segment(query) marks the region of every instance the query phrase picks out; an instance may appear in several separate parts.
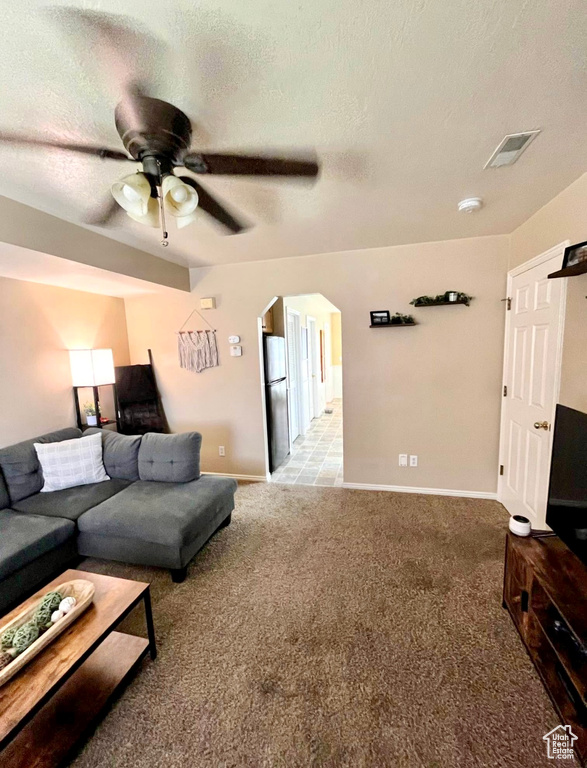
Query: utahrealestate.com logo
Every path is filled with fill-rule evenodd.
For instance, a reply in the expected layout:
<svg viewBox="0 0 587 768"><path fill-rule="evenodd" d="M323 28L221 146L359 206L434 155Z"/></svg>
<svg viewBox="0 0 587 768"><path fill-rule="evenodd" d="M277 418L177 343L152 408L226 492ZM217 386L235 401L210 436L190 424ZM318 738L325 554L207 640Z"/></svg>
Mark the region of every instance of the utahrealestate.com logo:
<svg viewBox="0 0 587 768"><path fill-rule="evenodd" d="M567 761L574 760L574 753L573 746L578 737L572 731L570 725L559 725L543 737L547 744L547 755L549 759L558 760L565 760Z"/></svg>

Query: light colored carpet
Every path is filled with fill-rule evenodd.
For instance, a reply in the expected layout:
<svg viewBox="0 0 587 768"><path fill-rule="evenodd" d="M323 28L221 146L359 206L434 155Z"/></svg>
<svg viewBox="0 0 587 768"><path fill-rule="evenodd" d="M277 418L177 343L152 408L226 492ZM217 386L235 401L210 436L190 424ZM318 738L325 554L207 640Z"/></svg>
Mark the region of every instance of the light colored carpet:
<svg viewBox="0 0 587 768"><path fill-rule="evenodd" d="M240 487L232 525L218 533L194 561L185 584L173 585L165 571L86 559L82 569L152 582L159 657L141 669L72 764L77 768L237 768L244 767L461 768L537 768L549 766L542 736L559 722L500 599L507 515L496 502L312 487L253 484ZM143 625L140 613L125 625L140 631Z"/></svg>

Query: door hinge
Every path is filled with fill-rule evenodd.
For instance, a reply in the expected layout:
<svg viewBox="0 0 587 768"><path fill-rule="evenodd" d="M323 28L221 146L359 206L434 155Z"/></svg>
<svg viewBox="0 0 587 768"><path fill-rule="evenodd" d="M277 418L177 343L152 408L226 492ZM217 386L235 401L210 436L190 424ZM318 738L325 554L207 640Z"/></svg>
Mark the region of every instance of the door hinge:
<svg viewBox="0 0 587 768"><path fill-rule="evenodd" d="M506 302L506 308L508 311L511 310L511 305L512 299L509 297L507 297L505 298L500 301L505 302Z"/></svg>
<svg viewBox="0 0 587 768"><path fill-rule="evenodd" d="M503 476L504 472L504 465L500 465L499 472L500 476Z"/></svg>
<svg viewBox="0 0 587 768"><path fill-rule="evenodd" d="M503 388L503 397L507 397L507 385L504 385Z"/></svg>

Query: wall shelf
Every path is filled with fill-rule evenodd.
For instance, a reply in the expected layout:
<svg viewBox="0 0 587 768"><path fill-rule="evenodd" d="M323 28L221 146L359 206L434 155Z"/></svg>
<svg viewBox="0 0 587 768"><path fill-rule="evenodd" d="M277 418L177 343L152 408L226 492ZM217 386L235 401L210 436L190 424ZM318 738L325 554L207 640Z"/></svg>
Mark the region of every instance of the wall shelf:
<svg viewBox="0 0 587 768"><path fill-rule="evenodd" d="M574 265L566 267L548 275L548 279L569 277L576 276L582 274L587 273L587 261L583 261Z"/></svg>
<svg viewBox="0 0 587 768"><path fill-rule="evenodd" d="M453 305L453 306L458 304L467 306L467 302L461 300L456 301L436 301L431 303L427 303L417 304L411 305L416 309L429 307L440 306L446 306Z"/></svg>
<svg viewBox="0 0 587 768"><path fill-rule="evenodd" d="M393 327L397 328L402 327L409 327L417 325L417 323L413 322L411 323L385 323L370 325L369 328L389 328Z"/></svg>

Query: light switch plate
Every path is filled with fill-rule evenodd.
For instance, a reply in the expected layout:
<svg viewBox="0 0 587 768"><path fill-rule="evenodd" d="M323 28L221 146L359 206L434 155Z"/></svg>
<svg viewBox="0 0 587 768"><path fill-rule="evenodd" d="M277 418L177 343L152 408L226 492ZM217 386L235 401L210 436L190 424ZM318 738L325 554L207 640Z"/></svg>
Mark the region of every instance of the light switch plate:
<svg viewBox="0 0 587 768"><path fill-rule="evenodd" d="M200 309L216 309L216 304L215 297L208 297L200 299Z"/></svg>
<svg viewBox="0 0 587 768"><path fill-rule="evenodd" d="M409 458L409 463L410 467L417 467L418 465L418 456L416 455L410 455Z"/></svg>
<svg viewBox="0 0 587 768"><path fill-rule="evenodd" d="M408 455L406 454L399 454L399 466L402 467L407 467L408 465Z"/></svg>
<svg viewBox="0 0 587 768"><path fill-rule="evenodd" d="M236 357L242 356L242 346L238 345L235 345L230 347L230 354L231 356Z"/></svg>

